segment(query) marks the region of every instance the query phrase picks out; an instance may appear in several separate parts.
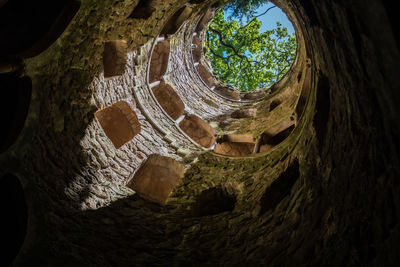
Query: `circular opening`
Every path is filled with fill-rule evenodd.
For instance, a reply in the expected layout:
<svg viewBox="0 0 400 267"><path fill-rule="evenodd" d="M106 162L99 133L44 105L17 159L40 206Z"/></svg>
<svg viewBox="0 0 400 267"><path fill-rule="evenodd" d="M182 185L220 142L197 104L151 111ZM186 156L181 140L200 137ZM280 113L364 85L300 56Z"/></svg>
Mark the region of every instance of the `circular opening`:
<svg viewBox="0 0 400 267"><path fill-rule="evenodd" d="M242 91L251 91L260 88L268 87L278 81L288 72L295 58L297 45L296 38L293 26L283 11L275 5L267 1L251 1L233 0L217 12L208 29L206 36L206 54L210 60L213 71L221 81Z"/></svg>
<svg viewBox="0 0 400 267"><path fill-rule="evenodd" d="M18 254L26 236L28 214L26 202L22 185L17 177L11 174L7 174L0 178L0 194L2 217L2 229L1 233L2 249L4 253L0 263L1 266L9 266Z"/></svg>
<svg viewBox="0 0 400 267"><path fill-rule="evenodd" d="M32 84L31 80L28 76L22 77L16 77L12 75L4 74L0 74L0 83L1 89L0 96L2 104L0 108L0 120L3 130L0 135L0 153L5 152L18 138L24 126L28 114L32 90Z"/></svg>

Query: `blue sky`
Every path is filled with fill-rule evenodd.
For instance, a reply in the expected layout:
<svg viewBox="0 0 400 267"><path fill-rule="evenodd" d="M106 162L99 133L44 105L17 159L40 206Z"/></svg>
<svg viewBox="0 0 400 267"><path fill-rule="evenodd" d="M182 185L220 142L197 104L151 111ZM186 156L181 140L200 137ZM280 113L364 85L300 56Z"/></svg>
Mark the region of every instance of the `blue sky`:
<svg viewBox="0 0 400 267"><path fill-rule="evenodd" d="M279 7L275 7L269 11L264 15L258 18L262 23L261 32L275 28L277 20L278 21L283 25L281 26L283 26L287 28L289 33L291 34L295 31L294 30L293 26L285 14ZM273 6L273 4L271 3L267 3L262 5L256 10L256 15L261 14L266 11L269 7ZM227 16L228 14L224 15Z"/></svg>
<svg viewBox="0 0 400 267"><path fill-rule="evenodd" d="M263 32L264 31L268 29L271 29L275 27L277 21L279 21L283 26L287 28L289 33L291 34L295 31L294 30L293 26L283 11L278 7L276 7L267 12L268 13L258 18L262 23L261 31ZM266 11L269 7L273 6L273 4L272 3L268 3L261 6L256 10L257 14L261 14Z"/></svg>

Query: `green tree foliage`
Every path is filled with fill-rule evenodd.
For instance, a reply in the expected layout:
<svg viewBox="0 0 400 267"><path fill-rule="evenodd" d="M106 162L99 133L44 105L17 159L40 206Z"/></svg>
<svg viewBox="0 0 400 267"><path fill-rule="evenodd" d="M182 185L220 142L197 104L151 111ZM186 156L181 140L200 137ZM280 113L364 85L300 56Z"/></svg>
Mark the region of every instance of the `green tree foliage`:
<svg viewBox="0 0 400 267"><path fill-rule="evenodd" d="M262 23L258 18L276 6L272 6L263 13L255 17L254 12L243 22L234 19L234 13L225 20L224 17L225 13L223 8L218 12L212 22L207 33L206 48L207 46L207 55L210 59L214 71L222 81L230 85L237 87L242 90L247 91L268 86L280 79L289 69L294 59L296 50L296 41L295 34L290 35L285 27L283 27L278 21L274 29L259 33Z"/></svg>
<svg viewBox="0 0 400 267"><path fill-rule="evenodd" d="M269 1L263 0L232 0L227 3L228 4L224 7L225 11L229 10L232 12L232 16L238 19L243 19L241 18L245 17L249 18L255 15L255 10L263 4L267 3Z"/></svg>

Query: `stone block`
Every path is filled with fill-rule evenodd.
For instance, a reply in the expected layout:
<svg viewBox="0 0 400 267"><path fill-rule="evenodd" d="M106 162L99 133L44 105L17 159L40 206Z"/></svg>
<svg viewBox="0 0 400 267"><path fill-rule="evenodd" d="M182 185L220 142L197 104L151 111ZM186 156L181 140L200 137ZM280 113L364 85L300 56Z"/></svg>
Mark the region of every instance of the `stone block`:
<svg viewBox="0 0 400 267"><path fill-rule="evenodd" d="M248 155L253 153L254 148L255 144L253 143L243 143L227 142L223 142L217 144L214 150L215 153L228 156L243 156Z"/></svg>
<svg viewBox="0 0 400 267"><path fill-rule="evenodd" d="M153 93L157 99L158 102L167 113L169 115L175 120L177 120L180 116L184 114L184 108L185 108L184 104L178 95L170 85L163 83L162 83L157 86L152 88Z"/></svg>
<svg viewBox="0 0 400 267"><path fill-rule="evenodd" d="M214 85L214 80L212 76L209 72L203 65L200 64L196 66L198 73L201 78L206 84L209 88L213 87Z"/></svg>
<svg viewBox="0 0 400 267"><path fill-rule="evenodd" d="M95 115L105 133L110 140L117 149L124 145L127 142L131 140L134 136L140 132L141 127L137 117L128 104L128 103L121 101L113 105L100 110L95 113ZM129 114L125 115L122 110L126 110L128 109L130 110ZM131 118L129 121L128 115Z"/></svg>
<svg viewBox="0 0 400 267"><path fill-rule="evenodd" d="M183 165L179 162L171 158L152 153L140 167L133 177L128 183L127 186L137 192L142 197L163 205L165 204L169 196L179 179L183 177L185 171Z"/></svg>
<svg viewBox="0 0 400 267"><path fill-rule="evenodd" d="M169 40L164 40L166 41L159 42L154 49L151 59L150 65L149 80L150 83L161 80L162 76L165 74L166 70L167 70L169 57L170 49Z"/></svg>
<svg viewBox="0 0 400 267"><path fill-rule="evenodd" d="M196 142L202 146L207 148L211 147L214 143L216 139L214 135L214 129L206 122L197 116L195 115L188 115L181 121L179 125L182 130L190 137Z"/></svg>

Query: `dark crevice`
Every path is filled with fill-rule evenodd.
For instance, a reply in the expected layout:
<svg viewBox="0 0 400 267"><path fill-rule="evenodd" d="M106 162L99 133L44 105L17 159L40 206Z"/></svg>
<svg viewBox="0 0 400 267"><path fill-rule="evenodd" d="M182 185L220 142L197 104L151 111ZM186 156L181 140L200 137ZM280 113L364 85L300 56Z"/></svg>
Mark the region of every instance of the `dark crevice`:
<svg viewBox="0 0 400 267"><path fill-rule="evenodd" d="M226 188L220 186L205 190L196 197L196 201L192 208L192 215L196 217L199 216L206 216L213 215L224 212L228 211L230 212L234 209L236 201L236 193L229 192Z"/></svg>
<svg viewBox="0 0 400 267"><path fill-rule="evenodd" d="M153 13L156 9L155 7L157 3L157 1L155 0L140 0L139 2L132 12L129 16L129 18L140 19L148 19Z"/></svg>
<svg viewBox="0 0 400 267"><path fill-rule="evenodd" d="M185 6L181 8L172 15L165 25L160 34L163 35L170 35L174 34L178 30L181 25L178 25L177 22L178 19L184 10L185 10L186 6Z"/></svg>
<svg viewBox="0 0 400 267"><path fill-rule="evenodd" d="M260 215L262 215L268 211L272 210L289 194L292 187L297 180L300 176L299 167L299 163L297 159L291 163L291 164L271 185L267 187L260 201L261 206Z"/></svg>
<svg viewBox="0 0 400 267"><path fill-rule="evenodd" d="M269 111L271 112L273 110L282 103L279 99L277 99L273 100L270 104L270 106Z"/></svg>
<svg viewBox="0 0 400 267"><path fill-rule="evenodd" d="M321 74L318 81L317 90L316 108L314 117L313 121L316 133L316 136L318 140L319 144L320 154L322 150L323 143L327 130L327 125L329 117L330 105L330 90L329 79L325 76Z"/></svg>
<svg viewBox="0 0 400 267"><path fill-rule="evenodd" d="M26 76L22 78L3 74L5 75L0 75L0 83L1 87L0 94L1 103L0 114L1 123L2 127L0 143L0 153L6 151L17 139L23 129L30 105L32 89L32 83L30 78Z"/></svg>

